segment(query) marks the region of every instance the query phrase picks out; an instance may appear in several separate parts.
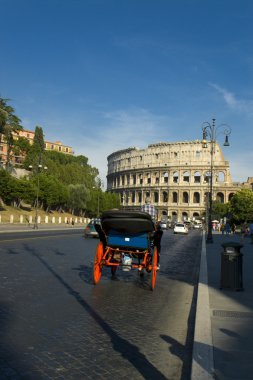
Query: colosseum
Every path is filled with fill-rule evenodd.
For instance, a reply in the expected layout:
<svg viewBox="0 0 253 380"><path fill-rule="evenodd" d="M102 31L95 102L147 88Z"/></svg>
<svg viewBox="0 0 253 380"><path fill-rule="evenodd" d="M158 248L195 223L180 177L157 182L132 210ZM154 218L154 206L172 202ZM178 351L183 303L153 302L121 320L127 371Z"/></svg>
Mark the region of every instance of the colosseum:
<svg viewBox="0 0 253 380"><path fill-rule="evenodd" d="M170 143L166 142L154 143L143 149L132 147L114 152L107 157L108 163L107 190L119 194L122 208L133 210L139 209L147 196L151 197L152 203L156 205L159 220L164 215L173 220L201 219L206 214L208 194L210 190L211 156L211 141L207 142L207 147L203 147L201 140ZM212 199L226 204L237 190L243 186L239 183L233 183L230 173L229 162L225 160L220 144L214 143L212 172L213 184Z"/></svg>

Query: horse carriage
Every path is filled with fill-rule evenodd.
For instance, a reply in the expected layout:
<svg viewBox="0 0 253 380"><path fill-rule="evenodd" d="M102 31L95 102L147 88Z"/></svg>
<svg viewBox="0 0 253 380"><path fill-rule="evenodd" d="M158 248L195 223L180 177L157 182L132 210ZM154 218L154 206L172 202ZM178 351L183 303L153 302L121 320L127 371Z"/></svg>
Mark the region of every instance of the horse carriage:
<svg viewBox="0 0 253 380"><path fill-rule="evenodd" d="M151 274L151 290L155 288L158 264L158 251L157 247L159 243L159 239L157 235L155 226L150 215L145 212L137 212L114 210L110 210L103 213L101 219L101 223L95 226L99 235L100 240L97 246L96 251L93 270L93 275L94 285L100 281L104 267L110 268L113 277L120 266L123 271L129 271L136 268L141 276L146 272Z"/></svg>

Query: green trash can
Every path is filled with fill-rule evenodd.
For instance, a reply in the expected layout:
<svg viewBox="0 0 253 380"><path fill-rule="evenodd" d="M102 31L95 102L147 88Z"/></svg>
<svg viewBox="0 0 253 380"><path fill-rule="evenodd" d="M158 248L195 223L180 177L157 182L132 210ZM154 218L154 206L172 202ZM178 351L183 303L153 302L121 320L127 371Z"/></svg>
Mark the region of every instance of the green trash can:
<svg viewBox="0 0 253 380"><path fill-rule="evenodd" d="M223 252L221 254L221 268L220 285L220 289L229 289L237 291L243 291L243 255L239 250L244 246L237 242L230 242L232 241L221 244L223 248Z"/></svg>

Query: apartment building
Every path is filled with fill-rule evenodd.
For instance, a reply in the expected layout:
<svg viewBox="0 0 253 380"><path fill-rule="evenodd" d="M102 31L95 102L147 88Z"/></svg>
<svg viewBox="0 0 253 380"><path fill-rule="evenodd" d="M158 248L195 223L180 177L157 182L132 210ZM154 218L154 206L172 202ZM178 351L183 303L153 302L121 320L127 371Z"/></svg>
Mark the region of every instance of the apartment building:
<svg viewBox="0 0 253 380"><path fill-rule="evenodd" d="M74 153L73 149L70 146L62 144L61 141L52 142L45 140L45 150L52 151L54 151L62 153L69 155L73 155ZM33 141L35 133L34 131L27 130L23 129L13 134L14 139L18 139L21 137L25 138L30 142L28 143L33 144ZM4 135L0 133L0 161L2 165L4 165L7 159L7 146ZM15 165L21 165L24 159L24 157L22 156L18 156L12 155L12 160Z"/></svg>

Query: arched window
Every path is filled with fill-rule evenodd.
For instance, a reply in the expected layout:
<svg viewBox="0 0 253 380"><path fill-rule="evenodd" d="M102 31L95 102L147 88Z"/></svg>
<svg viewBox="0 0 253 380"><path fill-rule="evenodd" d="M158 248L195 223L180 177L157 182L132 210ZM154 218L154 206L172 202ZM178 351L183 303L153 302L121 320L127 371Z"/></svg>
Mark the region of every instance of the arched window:
<svg viewBox="0 0 253 380"><path fill-rule="evenodd" d="M189 172L184 172L183 175L183 181L185 182L189 182L190 177L189 176Z"/></svg>
<svg viewBox="0 0 253 380"><path fill-rule="evenodd" d="M163 177L164 183L168 183L168 172L164 172L163 175Z"/></svg>
<svg viewBox="0 0 253 380"><path fill-rule="evenodd" d="M135 192L133 190L132 195L132 203L135 203Z"/></svg>
<svg viewBox="0 0 253 380"><path fill-rule="evenodd" d="M216 196L216 200L220 203L224 203L224 194L220 192L218 192Z"/></svg>
<svg viewBox="0 0 253 380"><path fill-rule="evenodd" d="M165 190L163 193L163 202L168 202L168 194Z"/></svg>
<svg viewBox="0 0 253 380"><path fill-rule="evenodd" d="M142 203L142 194L140 191L138 194L138 202L141 203Z"/></svg>
<svg viewBox="0 0 253 380"><path fill-rule="evenodd" d="M188 203L189 201L189 196L187 192L183 192L183 203Z"/></svg>
<svg viewBox="0 0 253 380"><path fill-rule="evenodd" d="M178 183L179 179L178 172L174 172L173 175L173 181L174 183Z"/></svg>
<svg viewBox="0 0 253 380"><path fill-rule="evenodd" d="M193 199L193 203L200 203L200 196L199 192L194 192Z"/></svg>
<svg viewBox="0 0 253 380"><path fill-rule="evenodd" d="M172 201L173 203L177 203L178 201L178 193L177 192L173 192L172 197Z"/></svg>
<svg viewBox="0 0 253 380"><path fill-rule="evenodd" d="M210 183L210 179L211 175L210 171L207 171L204 175L204 182L209 183Z"/></svg>
<svg viewBox="0 0 253 380"><path fill-rule="evenodd" d="M218 179L217 177L218 181L219 182L224 182L225 180L225 176L224 172L219 172L218 175Z"/></svg>
<svg viewBox="0 0 253 380"><path fill-rule="evenodd" d="M200 183L200 181L201 177L200 172L199 173L198 171L194 173L194 183Z"/></svg>
<svg viewBox="0 0 253 380"><path fill-rule="evenodd" d="M195 218L200 216L198 212L194 212L193 215L194 219Z"/></svg>
<svg viewBox="0 0 253 380"><path fill-rule="evenodd" d="M188 213L186 212L182 212L182 220L187 220L188 217Z"/></svg>
<svg viewBox="0 0 253 380"><path fill-rule="evenodd" d="M232 198L233 198L234 194L235 193L230 193L228 197L229 202Z"/></svg>
<svg viewBox="0 0 253 380"><path fill-rule="evenodd" d="M159 202L159 197L158 192L154 192L154 202L157 203Z"/></svg>

